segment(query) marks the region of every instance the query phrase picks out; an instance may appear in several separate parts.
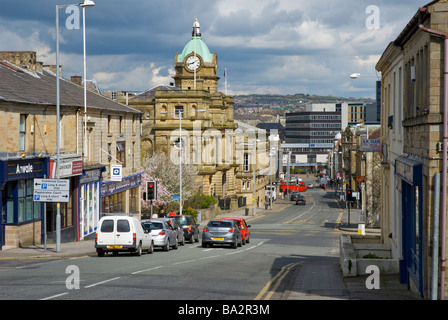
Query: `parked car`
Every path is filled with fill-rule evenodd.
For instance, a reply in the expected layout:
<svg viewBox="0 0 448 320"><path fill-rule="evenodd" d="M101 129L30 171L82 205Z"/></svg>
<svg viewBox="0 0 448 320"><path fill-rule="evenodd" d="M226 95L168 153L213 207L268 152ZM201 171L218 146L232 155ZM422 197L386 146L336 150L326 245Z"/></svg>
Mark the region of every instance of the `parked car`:
<svg viewBox="0 0 448 320"><path fill-rule="evenodd" d="M154 247L162 247L164 251L169 251L171 246L175 249L178 249L177 234L169 223L167 219L160 218L162 219L146 219L141 221L141 223L146 230L152 235L154 242Z"/></svg>
<svg viewBox="0 0 448 320"><path fill-rule="evenodd" d="M299 194L299 192L292 192L290 196L290 200L292 201L296 201Z"/></svg>
<svg viewBox="0 0 448 320"><path fill-rule="evenodd" d="M306 205L306 200L304 196L302 195L298 195L297 200L296 198L296 203L294 204L299 205Z"/></svg>
<svg viewBox="0 0 448 320"><path fill-rule="evenodd" d="M250 241L250 232L249 228L252 226L246 223L245 219L241 218L235 218L231 217L227 218L228 217L222 219L225 220L229 220L236 221L240 230L242 234L242 244L244 245Z"/></svg>
<svg viewBox="0 0 448 320"><path fill-rule="evenodd" d="M173 228L177 236L176 238L179 245L184 246L185 244L185 233L183 228L176 219L172 218L166 218Z"/></svg>
<svg viewBox="0 0 448 320"><path fill-rule="evenodd" d="M307 185L308 189L313 189L314 188L314 184L312 183L310 183Z"/></svg>
<svg viewBox="0 0 448 320"><path fill-rule="evenodd" d="M185 240L191 242L189 243L198 242L199 240L199 227L200 225L196 223L195 219L190 215L174 215L169 217L177 220L179 224L183 227L185 235Z"/></svg>
<svg viewBox="0 0 448 320"><path fill-rule="evenodd" d="M202 247L212 246L215 244L227 244L231 245L235 249L242 246L242 234L240 230L236 221L224 220L210 220L208 224L204 228L202 238Z"/></svg>
<svg viewBox="0 0 448 320"><path fill-rule="evenodd" d="M154 248L154 240L150 233L145 230L138 219L130 216L105 216L100 219L95 237L95 247L99 257L103 257L108 252L112 252L115 256L120 252L131 252L141 256L143 250L153 254Z"/></svg>

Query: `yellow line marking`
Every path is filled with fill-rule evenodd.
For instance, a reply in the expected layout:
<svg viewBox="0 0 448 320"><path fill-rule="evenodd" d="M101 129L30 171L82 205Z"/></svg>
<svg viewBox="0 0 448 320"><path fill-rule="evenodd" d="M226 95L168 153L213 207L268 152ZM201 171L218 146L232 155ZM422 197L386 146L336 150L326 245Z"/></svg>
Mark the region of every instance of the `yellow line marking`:
<svg viewBox="0 0 448 320"><path fill-rule="evenodd" d="M275 282L274 287L273 285L272 291L271 289L263 300L269 300L278 288L283 280L293 267L301 263L302 262L297 262L299 263L291 263L283 267L265 286L260 292L254 299L255 300L260 300L273 283Z"/></svg>

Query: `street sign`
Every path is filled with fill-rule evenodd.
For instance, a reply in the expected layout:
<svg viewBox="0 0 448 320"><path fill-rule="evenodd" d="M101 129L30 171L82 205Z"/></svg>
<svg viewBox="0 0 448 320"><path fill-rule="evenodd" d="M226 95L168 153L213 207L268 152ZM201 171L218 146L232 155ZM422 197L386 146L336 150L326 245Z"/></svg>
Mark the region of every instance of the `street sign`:
<svg viewBox="0 0 448 320"><path fill-rule="evenodd" d="M122 181L122 165L111 165L111 181Z"/></svg>
<svg viewBox="0 0 448 320"><path fill-rule="evenodd" d="M172 199L175 200L179 200L180 198L180 196L172 196Z"/></svg>
<svg viewBox="0 0 448 320"><path fill-rule="evenodd" d="M33 200L40 202L69 202L70 184L70 180L62 179L34 179L33 186L34 184L34 189Z"/></svg>

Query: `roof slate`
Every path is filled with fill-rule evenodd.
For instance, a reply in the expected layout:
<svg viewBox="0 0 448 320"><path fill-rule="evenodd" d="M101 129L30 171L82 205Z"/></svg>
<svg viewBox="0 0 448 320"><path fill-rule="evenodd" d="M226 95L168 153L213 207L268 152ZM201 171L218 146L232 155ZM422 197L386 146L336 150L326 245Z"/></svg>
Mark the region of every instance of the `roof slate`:
<svg viewBox="0 0 448 320"><path fill-rule="evenodd" d="M4 60L0 60L0 101L52 106L56 106L56 75L47 69L44 68L42 72L35 73L35 74L11 64ZM84 107L84 88L66 79L60 78L60 106L65 106ZM112 111L141 114L139 110L124 105L99 94L87 90L87 107L97 109L106 109Z"/></svg>

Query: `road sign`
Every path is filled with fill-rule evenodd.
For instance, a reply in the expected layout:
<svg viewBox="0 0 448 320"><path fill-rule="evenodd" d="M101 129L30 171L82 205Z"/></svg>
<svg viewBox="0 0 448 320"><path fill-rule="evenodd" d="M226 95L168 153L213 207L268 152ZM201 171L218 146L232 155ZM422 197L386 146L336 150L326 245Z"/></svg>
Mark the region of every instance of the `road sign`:
<svg viewBox="0 0 448 320"><path fill-rule="evenodd" d="M34 179L34 189L33 200L40 202L69 202L70 184L70 180L62 179Z"/></svg>
<svg viewBox="0 0 448 320"><path fill-rule="evenodd" d="M175 200L179 200L180 198L180 196L172 196L172 199Z"/></svg>
<svg viewBox="0 0 448 320"><path fill-rule="evenodd" d="M111 181L122 181L122 165L111 165Z"/></svg>

